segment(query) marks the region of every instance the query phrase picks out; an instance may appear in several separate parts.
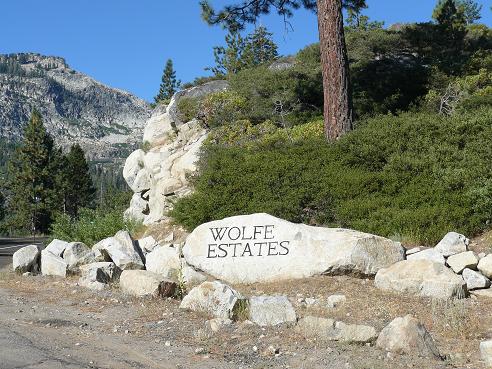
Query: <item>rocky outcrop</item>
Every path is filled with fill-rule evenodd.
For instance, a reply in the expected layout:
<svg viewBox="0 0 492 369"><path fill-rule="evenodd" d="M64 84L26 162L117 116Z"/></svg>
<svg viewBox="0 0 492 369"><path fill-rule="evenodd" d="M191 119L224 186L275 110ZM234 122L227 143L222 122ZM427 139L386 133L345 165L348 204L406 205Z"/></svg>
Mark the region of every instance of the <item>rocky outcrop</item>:
<svg viewBox="0 0 492 369"><path fill-rule="evenodd" d="M125 217L143 221L145 225L155 223L165 218L167 213L172 207L173 200L190 192L188 175L195 172L200 149L207 136L207 131L197 119L189 122L183 122L179 119L178 106L180 99L201 97L214 92L221 91L227 88L227 81L213 81L203 85L180 91L174 95L169 105L162 105L157 107L146 124L143 137L145 147L147 151L137 150L127 158L123 172L123 176L134 193L129 208L125 213Z"/></svg>
<svg viewBox="0 0 492 369"><path fill-rule="evenodd" d="M41 113L45 125L60 146L68 146L78 142L91 158L122 158L140 142L144 125L151 112L149 104L127 92L108 87L81 73L70 68L63 58L35 54L0 55L0 137L13 141L20 139L24 128L34 107Z"/></svg>

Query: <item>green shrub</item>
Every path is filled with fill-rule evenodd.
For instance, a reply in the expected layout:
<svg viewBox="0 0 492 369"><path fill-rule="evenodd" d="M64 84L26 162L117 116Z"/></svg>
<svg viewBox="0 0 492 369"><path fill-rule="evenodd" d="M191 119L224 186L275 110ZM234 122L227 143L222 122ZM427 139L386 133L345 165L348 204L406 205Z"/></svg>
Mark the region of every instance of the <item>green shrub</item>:
<svg viewBox="0 0 492 369"><path fill-rule="evenodd" d="M240 119L244 116L244 110L246 103L245 99L238 94L232 91L219 91L206 96L201 103L199 115L200 119L209 127L215 127L231 123Z"/></svg>
<svg viewBox="0 0 492 369"><path fill-rule="evenodd" d="M202 98L182 97L184 98L179 99L178 104L178 118L183 122L188 122L197 117L198 115Z"/></svg>
<svg viewBox="0 0 492 369"><path fill-rule="evenodd" d="M359 128L332 144L326 143L319 135L320 121L309 139L281 139L272 144L268 139L280 134L289 137L282 129L266 134L261 139L243 144L240 139L236 145L214 144L206 145L199 164L199 175L194 179L195 193L176 202L172 215L180 223L191 229L204 222L239 214L265 212L291 221L311 224L348 227L389 237L397 235L405 241L432 245L451 229L471 236L485 228L492 218L492 108L447 118L425 113L380 116L360 124Z"/></svg>
<svg viewBox="0 0 492 369"><path fill-rule="evenodd" d="M102 239L115 235L119 230L126 230L133 234L141 225L137 222L124 220L123 213L130 200L128 193L112 193L104 199L104 202L96 209L81 209L80 213L77 219L72 219L66 214L61 213L57 215L51 229L51 239L55 238L64 240L68 242L82 242L91 247Z"/></svg>

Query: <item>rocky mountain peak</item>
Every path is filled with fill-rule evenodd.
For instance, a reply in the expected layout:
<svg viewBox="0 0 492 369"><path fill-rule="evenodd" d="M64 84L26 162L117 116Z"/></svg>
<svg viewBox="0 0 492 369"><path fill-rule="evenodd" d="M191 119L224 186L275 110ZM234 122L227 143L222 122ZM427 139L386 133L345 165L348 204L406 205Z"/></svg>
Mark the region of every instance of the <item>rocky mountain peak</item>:
<svg viewBox="0 0 492 369"><path fill-rule="evenodd" d="M147 102L125 91L109 87L84 74L72 69L63 58L32 53L21 53L17 54L0 55L0 138L15 142L21 139L24 126L28 121L33 109L37 109L41 114L48 131L52 134L59 145L65 147L78 142L92 159L124 158L140 143L145 122L151 116L151 107Z"/></svg>

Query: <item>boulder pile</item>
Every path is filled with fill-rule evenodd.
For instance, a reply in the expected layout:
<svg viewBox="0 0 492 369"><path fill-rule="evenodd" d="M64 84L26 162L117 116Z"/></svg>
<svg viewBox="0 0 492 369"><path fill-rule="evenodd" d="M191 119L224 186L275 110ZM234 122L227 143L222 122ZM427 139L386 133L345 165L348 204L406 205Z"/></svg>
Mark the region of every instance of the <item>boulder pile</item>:
<svg viewBox="0 0 492 369"><path fill-rule="evenodd" d="M490 279L492 275L492 255L478 255L468 250L469 240L463 235L451 231L433 248L426 249L420 248L416 251L412 250L406 254L406 260L400 261L386 268L380 269L375 277L375 284L379 289L434 298L463 298L468 296L469 292L483 294L477 290L490 289Z"/></svg>

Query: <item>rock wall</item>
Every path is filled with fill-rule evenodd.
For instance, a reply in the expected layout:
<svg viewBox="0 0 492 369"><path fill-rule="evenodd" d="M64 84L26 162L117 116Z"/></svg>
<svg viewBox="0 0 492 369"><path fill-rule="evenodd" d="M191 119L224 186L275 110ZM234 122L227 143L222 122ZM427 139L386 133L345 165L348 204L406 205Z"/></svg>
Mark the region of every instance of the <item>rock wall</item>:
<svg viewBox="0 0 492 369"><path fill-rule="evenodd" d="M207 136L207 129L198 121L182 122L178 115L178 104L180 99L184 97L201 97L214 92L221 91L227 88L227 81L213 81L203 85L180 91L173 96L169 105L161 105L156 108L146 124L143 137L144 145L147 151L140 149L135 151L127 158L123 172L123 176L134 193L129 207L125 213L125 217L141 221L146 225L158 222L166 218L166 214L172 207L173 200L190 193L188 175L196 171L196 164L201 146Z"/></svg>

